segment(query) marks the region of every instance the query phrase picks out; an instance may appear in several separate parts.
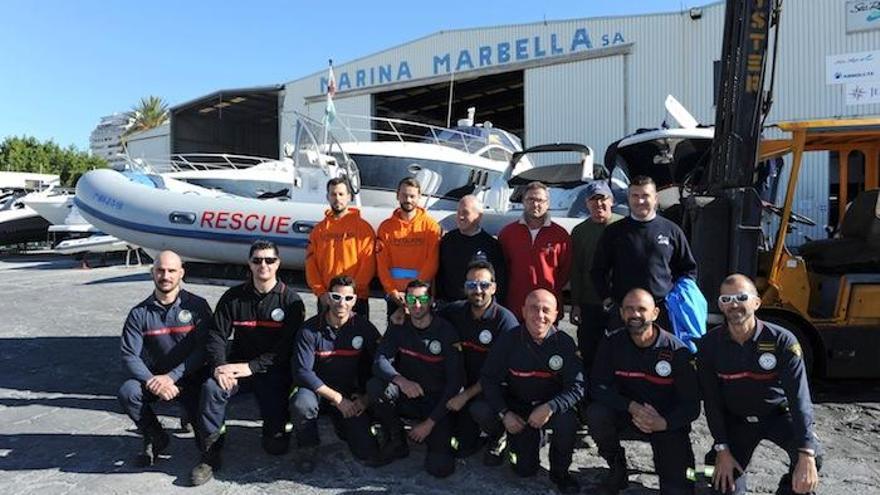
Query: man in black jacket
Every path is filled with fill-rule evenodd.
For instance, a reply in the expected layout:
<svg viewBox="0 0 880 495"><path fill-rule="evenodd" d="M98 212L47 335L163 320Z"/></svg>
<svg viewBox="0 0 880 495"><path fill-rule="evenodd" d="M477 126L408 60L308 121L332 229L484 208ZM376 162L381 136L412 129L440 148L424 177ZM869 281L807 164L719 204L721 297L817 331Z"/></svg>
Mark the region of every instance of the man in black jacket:
<svg viewBox="0 0 880 495"><path fill-rule="evenodd" d="M456 468L452 443L453 427L446 403L462 388L462 368L457 333L448 321L433 315L428 283L416 279L406 286L405 301L409 309L409 318L401 325L391 324L380 342L373 367L373 377L366 385L372 408L387 435L388 441L377 458L368 463L375 466L386 464L394 459L409 456L409 450L401 417L417 421L408 434L409 439L418 443L425 442L428 450L425 461L425 470L433 476L441 478L451 475Z"/></svg>
<svg viewBox="0 0 880 495"><path fill-rule="evenodd" d="M251 247L249 257L250 278L246 283L230 288L221 298L215 310L215 325L208 337L207 345L208 363L212 376L204 384L201 391L199 429L202 460L191 472L192 485L201 485L213 477L213 471L221 467L220 450L227 405L230 398L240 392L251 392L255 395L263 422L262 433L262 445L267 454L278 455L286 453L290 437L285 431L289 416L288 401L291 385L290 359L294 336L304 320L304 305L297 293L276 278L280 262L278 250L274 243L257 240Z"/></svg>
<svg viewBox="0 0 880 495"><path fill-rule="evenodd" d="M189 419L196 418L198 413L199 391L203 378L204 354L204 336L213 324L211 310L206 300L179 287L185 271L180 257L172 251L162 251L156 258L151 271L155 288L149 297L130 310L124 326L121 343L123 368L127 376L118 393L118 398L125 412L135 423L143 436L143 449L137 460L140 466L152 466L169 443L169 437L160 424L151 404L157 401L180 400Z"/></svg>
<svg viewBox="0 0 880 495"><path fill-rule="evenodd" d="M819 445L813 430L813 410L801 348L796 337L784 328L758 319L755 314L761 303L753 282L743 275L735 274L726 278L722 284L718 304L727 322L710 330L701 341L697 362L704 399L707 422L714 439L715 462L713 485L717 493L746 494L746 470L754 450L764 438L786 451L789 457L789 472L779 481L778 494L815 493L818 483L818 468L821 463Z"/></svg>
<svg viewBox="0 0 880 495"><path fill-rule="evenodd" d="M484 365L480 382L488 406L480 410L472 408L473 417L490 437L497 438L506 430L510 443L508 447L514 472L523 477L533 476L539 468L539 450L544 427L554 430L550 446L550 478L563 493L579 493L580 485L568 471L571 464L578 422L575 410L576 405L584 396L584 382L582 368L573 339L553 326L558 317L556 296L547 289L535 289L527 295L523 309L524 324L500 335L491 349Z"/></svg>
<svg viewBox="0 0 880 495"><path fill-rule="evenodd" d="M649 177L635 176L628 189L630 216L608 226L601 235L593 260L591 275L594 286L606 309L610 311L608 329L624 326L617 311L611 310L612 306L619 307L623 298L631 288L640 288L647 290L653 297L660 312L657 322L663 327L671 330L664 300L679 278L686 277L696 279L697 267L688 242L680 227L657 213L657 194L655 182Z"/></svg>
<svg viewBox="0 0 880 495"><path fill-rule="evenodd" d="M654 465L660 480L660 491L665 495L693 495L694 485L686 476L687 470L694 467L694 456L689 436L691 423L699 416L699 393L696 374L689 349L677 338L655 324L659 312L650 293L636 287L625 296L620 312L626 326L609 332L600 344L590 376L592 402L587 411L588 426L601 454L612 470L602 484L603 493L616 494L627 486L627 467L625 453L620 443L620 432L637 430L646 437L652 446Z"/></svg>
<svg viewBox="0 0 880 495"><path fill-rule="evenodd" d="M316 464L316 447L320 444L317 421L319 414L329 415L339 436L348 444L353 455L361 461L377 455L378 451L375 438L370 434L370 419L365 412L367 401L365 389L380 335L375 326L367 319L353 312L358 300L354 280L348 276L337 276L330 280L326 298L328 305L321 313L306 321L295 339L292 367L294 382L298 388L292 397L294 426L299 451L296 464L300 472L311 472Z"/></svg>

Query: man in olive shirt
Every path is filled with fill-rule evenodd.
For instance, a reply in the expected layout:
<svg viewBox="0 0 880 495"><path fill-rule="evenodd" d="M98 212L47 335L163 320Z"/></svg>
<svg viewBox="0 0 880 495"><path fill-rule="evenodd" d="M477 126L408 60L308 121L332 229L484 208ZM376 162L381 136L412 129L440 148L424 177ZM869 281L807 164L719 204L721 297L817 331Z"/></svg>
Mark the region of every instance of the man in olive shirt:
<svg viewBox="0 0 880 495"><path fill-rule="evenodd" d="M612 192L606 181L598 180L588 183L586 190L586 204L590 216L572 230L573 259L570 281L571 285L572 307L570 315L571 324L577 325L578 346L584 365L585 375L589 374L598 344L608 324L608 315L590 277L590 270L599 239L606 227L623 217L611 211L614 202Z"/></svg>

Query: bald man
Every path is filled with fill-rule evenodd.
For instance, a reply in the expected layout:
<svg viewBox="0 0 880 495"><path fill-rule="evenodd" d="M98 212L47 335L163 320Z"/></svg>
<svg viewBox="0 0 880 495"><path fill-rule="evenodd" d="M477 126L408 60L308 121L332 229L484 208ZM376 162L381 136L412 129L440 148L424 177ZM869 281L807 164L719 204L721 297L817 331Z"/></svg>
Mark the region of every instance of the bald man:
<svg viewBox="0 0 880 495"><path fill-rule="evenodd" d="M599 453L609 464L611 471L601 484L603 493L616 494L628 484L626 456L620 442L621 432L634 432L647 439L652 447L654 466L660 481L660 492L665 495L694 495L694 484L686 477L687 469L694 467L694 456L689 436L691 423L699 416L698 383L690 352L683 342L655 324L660 312L650 292L637 287L626 293L621 303L620 316L626 326L607 333L600 343L590 377L592 402L586 412L590 433L598 447Z"/></svg>
<svg viewBox="0 0 880 495"><path fill-rule="evenodd" d="M483 407L472 407L471 412L475 420L493 441L506 433L509 440L508 449L514 472L523 477L533 476L538 470L542 430L547 427L553 430L549 453L550 478L562 493L579 493L580 485L569 472L578 422L575 410L576 404L583 398L584 381L581 362L577 356L574 340L554 326L558 316L557 299L553 293L545 289L535 289L528 294L521 310L524 316L524 324L499 335L491 349L482 370L480 382L486 400Z"/></svg>
<svg viewBox="0 0 880 495"><path fill-rule="evenodd" d="M788 330L757 318L755 314L761 302L753 282L743 275L733 274L722 282L718 304L727 322L710 330L702 340L697 361L700 381L703 392L707 422L714 439L715 466L713 480L714 493L745 494L747 489L745 472L755 448L765 438L785 450L790 459L789 472L780 479L776 494L815 493L818 483L819 445L813 430L813 411L801 347L796 337Z"/></svg>
<svg viewBox="0 0 880 495"><path fill-rule="evenodd" d="M468 296L464 286L468 266L472 263L481 261L490 263L494 269L498 300L504 301L507 281L506 265L500 243L497 239L482 229L483 205L475 195L466 195L459 200L455 219L458 228L446 233L441 240L440 245L439 269L435 285L437 301L450 302L464 299Z"/></svg>
<svg viewBox="0 0 880 495"><path fill-rule="evenodd" d="M118 391L118 398L126 414L134 421L143 437L143 448L137 459L139 466L152 466L169 443L169 437L162 427L152 408L153 402L180 399L190 419L198 417L198 400L204 362L204 337L212 321L212 312L206 300L180 288L184 272L180 257L172 251L162 251L156 258L151 270L154 288L150 296L131 309L125 322L121 341L122 363L127 378Z"/></svg>

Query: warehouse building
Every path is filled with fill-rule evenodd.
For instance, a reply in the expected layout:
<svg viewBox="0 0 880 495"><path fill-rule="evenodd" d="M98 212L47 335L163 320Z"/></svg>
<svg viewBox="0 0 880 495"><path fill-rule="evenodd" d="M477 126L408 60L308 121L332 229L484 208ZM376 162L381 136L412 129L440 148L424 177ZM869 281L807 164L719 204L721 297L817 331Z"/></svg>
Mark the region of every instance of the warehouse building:
<svg viewBox="0 0 880 495"><path fill-rule="evenodd" d="M724 1L676 12L631 16L578 19L441 31L352 61L335 61L337 90L335 102L340 133L348 115L390 117L443 126L465 115L468 107L476 107L476 118L517 134L527 146L555 142L575 142L590 145L600 163L608 144L639 129L659 127L668 117L662 104L668 94L675 96L701 123L712 125L724 20ZM869 1L835 0L785 0L783 8L773 109L767 122L880 114L880 82L866 75L880 59L880 38L880 11ZM324 114L327 86L327 68L319 66L313 74L278 86L218 92L174 108L168 146L171 153L192 150L281 155L285 143L293 140L296 111L318 119ZM824 225L836 222L837 158L817 154L806 159L794 210L817 221L817 227L803 229L795 239L825 237ZM849 157L851 188L863 179L864 157ZM867 66L861 75L837 69Z"/></svg>

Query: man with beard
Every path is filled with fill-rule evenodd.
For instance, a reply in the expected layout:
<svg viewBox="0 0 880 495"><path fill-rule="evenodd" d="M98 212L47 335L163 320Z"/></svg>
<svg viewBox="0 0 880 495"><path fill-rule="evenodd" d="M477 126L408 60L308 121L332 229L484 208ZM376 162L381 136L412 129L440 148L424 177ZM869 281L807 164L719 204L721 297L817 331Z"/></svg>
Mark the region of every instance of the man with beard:
<svg viewBox="0 0 880 495"><path fill-rule="evenodd" d="M523 198L523 214L520 219L507 225L500 231L498 238L502 246L509 276L509 286L507 290L506 306L522 321L522 309L527 295L536 288L545 288L553 293L558 301L562 301L562 289L568 283L571 263L571 245L570 236L564 228L551 221L549 213L549 188L541 182L531 182L526 186Z"/></svg>
<svg viewBox="0 0 880 495"><path fill-rule="evenodd" d="M635 429L651 443L654 465L660 481L660 492L665 495L694 494L694 483L687 478L687 470L694 467L694 456L689 436L691 423L699 416L698 384L689 349L677 338L655 324L659 312L652 295L647 290L636 288L630 290L623 299L620 315L626 326L610 332L600 344L592 370L591 381L592 402L586 411L590 433L598 447L599 453L612 469L601 485L604 494L616 494L627 486L627 466L625 452L620 443L621 432Z"/></svg>
<svg viewBox="0 0 880 495"><path fill-rule="evenodd" d="M389 440L382 448L380 455L368 464L378 466L409 455L402 417L417 421L408 434L410 441L427 444L427 453L424 464L426 472L441 479L450 475L455 471L455 461L452 444L452 422L447 410L447 403L462 387L460 351L456 347L458 340L455 330L445 319L433 317L428 283L414 279L405 287L405 300L409 308L409 317L403 325L390 325L379 345L373 367L373 377L366 385L373 410Z"/></svg>
<svg viewBox="0 0 880 495"><path fill-rule="evenodd" d="M499 299L503 300L503 295L506 288L506 267L500 243L496 238L482 229L483 205L474 195L466 195L459 200L455 219L458 228L446 233L440 240L439 269L435 286L437 299L446 303L466 298L468 294L464 288L465 275L471 263L481 261L491 263L495 272L494 280Z"/></svg>
<svg viewBox="0 0 880 495"><path fill-rule="evenodd" d="M295 383L298 387L292 397L294 424L298 448L296 467L303 473L313 472L317 459L316 447L320 444L317 421L320 413L329 415L339 437L347 443L353 456L363 461L376 456L378 450L375 439L370 433L370 420L365 411L367 403L365 389L380 335L375 326L365 318L353 312L356 296L356 283L348 276L333 277L328 286L327 299L329 303L327 309L305 322L295 340L292 368Z"/></svg>
<svg viewBox="0 0 880 495"><path fill-rule="evenodd" d="M643 288L651 294L660 312L657 320L664 328L670 326L664 297L673 289L677 280L683 277L696 278L697 267L688 242L682 230L673 222L657 214L657 187L651 177L635 176L628 188L628 201L631 215L607 227L601 235L594 255L591 273L593 284L606 309L619 306L624 296L632 288ZM609 329L623 325L617 314L611 311Z"/></svg>
<svg viewBox="0 0 880 495"><path fill-rule="evenodd" d="M294 336L303 322L304 306L298 294L276 278L281 261L276 244L261 239L252 244L249 254L250 279L245 283L231 288L224 293L217 304L214 317L215 324L207 339L208 364L211 375L204 383L201 390L199 425L199 441L202 453L200 462L191 472L192 485L201 485L211 479L214 471L219 469L222 461L220 454L227 406L230 399L238 393L253 393L258 404L262 421L262 447L269 455L281 455L287 452L290 437L285 431L289 416L288 403L291 384L290 360Z"/></svg>
<svg viewBox="0 0 880 495"><path fill-rule="evenodd" d="M717 493L743 495L747 490L745 470L757 445L765 438L785 450L789 457L789 472L780 479L777 494L815 493L818 483L818 442L813 431L813 410L800 344L791 332L777 325L758 319L755 314L761 302L754 284L745 275L733 274L722 282L718 304L727 322L710 330L701 342L697 362L708 425L714 439L715 462L713 486Z"/></svg>
<svg viewBox="0 0 880 495"><path fill-rule="evenodd" d="M211 309L206 300L179 287L184 274L181 258L173 251L162 251L156 258L151 270L154 286L152 294L130 311L124 326L121 343L122 361L127 378L118 391L118 398L126 414L134 421L143 437L143 449L137 460L140 466L152 466L169 443L169 437L162 427L151 406L153 402L180 399L189 419L197 418L199 394L204 363L204 337L212 323Z"/></svg>
<svg viewBox="0 0 880 495"><path fill-rule="evenodd" d="M325 213L325 218L315 226L310 234L305 263L306 280L310 288L318 299L318 314L327 308L330 302L327 295L329 281L335 277L346 275L353 278L357 288L357 302L354 307L355 312L365 317L369 315L368 299L370 283L375 274L374 244L375 234L369 223L361 218L359 209L348 206L352 198L347 178L333 178L327 182L327 197L330 207Z"/></svg>
<svg viewBox="0 0 880 495"><path fill-rule="evenodd" d="M611 211L614 201L611 190L606 181L597 179L587 185L585 196L589 217L574 228L571 233L573 254L571 273L571 292L572 306L570 316L571 323L577 326L578 347L584 364L585 374L589 373L598 344L608 325L608 315L590 277L590 270L598 241L605 228L623 217Z"/></svg>
<svg viewBox="0 0 880 495"><path fill-rule="evenodd" d="M576 405L583 397L584 382L581 363L576 354L575 343L571 337L554 327L558 315L556 296L546 289L536 289L527 294L522 310L526 323L500 335L490 351L482 370L480 384L489 407L482 410L474 410L476 421L491 438L499 438L506 430L509 441L508 449L514 472L523 477L533 476L539 470L539 451L545 427L553 430L549 453L550 479L562 493L579 493L580 485L568 471L571 464L578 422L575 410Z"/></svg>
<svg viewBox="0 0 880 495"><path fill-rule="evenodd" d="M498 304L494 297L497 287L493 265L486 261L475 261L467 268L465 280L463 284L467 299L449 304L439 313L457 329L463 357L465 374L464 389L446 402L447 408L455 414L455 435L459 442L458 457L466 457L480 449L480 429L471 414L479 415L490 407L484 399L479 381L484 363L491 347L501 335L519 325L512 312ZM505 442L502 435L492 438L484 456L484 464L497 465L501 463Z"/></svg>
<svg viewBox="0 0 880 495"><path fill-rule="evenodd" d="M413 177L406 177L399 182L397 192L399 207L380 226L377 233L376 253L377 273L386 295L388 316L396 323L402 323L407 306L405 299L406 286L410 281L418 279L430 283L437 273L439 252L438 247L441 231L439 224L422 208L418 206L421 199L421 186Z"/></svg>

